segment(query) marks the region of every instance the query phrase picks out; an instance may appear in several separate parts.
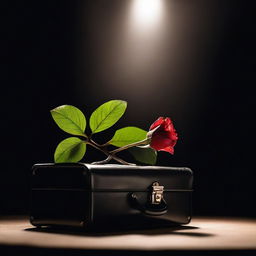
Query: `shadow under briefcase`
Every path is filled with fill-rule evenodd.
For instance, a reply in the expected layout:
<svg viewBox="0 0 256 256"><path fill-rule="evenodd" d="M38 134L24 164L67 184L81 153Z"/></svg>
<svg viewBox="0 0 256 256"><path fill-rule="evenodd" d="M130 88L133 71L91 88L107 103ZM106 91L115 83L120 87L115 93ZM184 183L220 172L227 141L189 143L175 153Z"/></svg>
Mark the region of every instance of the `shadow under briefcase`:
<svg viewBox="0 0 256 256"><path fill-rule="evenodd" d="M94 229L109 227L130 227L134 228L173 225L187 224L191 221L192 189L193 175L190 168L176 167L143 166L113 165L109 164L105 165L93 165L81 163L71 164L52 164L37 164L33 166L31 178L31 195L30 218L31 224L38 227L45 226L63 226L86 227Z"/></svg>

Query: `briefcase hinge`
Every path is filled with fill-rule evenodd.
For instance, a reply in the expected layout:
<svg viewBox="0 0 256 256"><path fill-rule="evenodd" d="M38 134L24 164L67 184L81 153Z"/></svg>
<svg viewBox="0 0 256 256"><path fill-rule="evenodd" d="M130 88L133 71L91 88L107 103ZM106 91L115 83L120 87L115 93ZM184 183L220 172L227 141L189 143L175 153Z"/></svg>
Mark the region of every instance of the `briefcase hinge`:
<svg viewBox="0 0 256 256"><path fill-rule="evenodd" d="M152 185L151 203L154 204L160 204L163 198L164 186L160 186L158 182L154 182Z"/></svg>

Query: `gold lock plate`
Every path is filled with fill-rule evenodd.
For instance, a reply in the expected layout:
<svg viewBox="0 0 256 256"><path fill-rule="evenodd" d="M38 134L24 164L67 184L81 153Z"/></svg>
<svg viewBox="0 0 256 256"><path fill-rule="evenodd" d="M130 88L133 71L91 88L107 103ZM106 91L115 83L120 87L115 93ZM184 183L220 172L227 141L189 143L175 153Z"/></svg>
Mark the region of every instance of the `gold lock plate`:
<svg viewBox="0 0 256 256"><path fill-rule="evenodd" d="M151 204L155 204L156 205L161 203L163 197L164 187L165 186L160 186L158 182L154 182L152 185L151 203Z"/></svg>

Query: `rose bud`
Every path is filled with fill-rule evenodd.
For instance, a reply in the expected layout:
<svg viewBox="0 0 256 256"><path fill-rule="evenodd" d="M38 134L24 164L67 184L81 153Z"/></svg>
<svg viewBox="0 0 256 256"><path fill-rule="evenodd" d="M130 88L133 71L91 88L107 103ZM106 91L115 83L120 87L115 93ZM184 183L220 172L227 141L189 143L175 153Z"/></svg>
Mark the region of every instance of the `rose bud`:
<svg viewBox="0 0 256 256"><path fill-rule="evenodd" d="M175 146L178 139L178 136L172 122L170 118L166 117L167 118L159 117L150 127L149 131L147 134L148 139L150 139L150 147L158 151L165 151L174 154L174 146Z"/></svg>

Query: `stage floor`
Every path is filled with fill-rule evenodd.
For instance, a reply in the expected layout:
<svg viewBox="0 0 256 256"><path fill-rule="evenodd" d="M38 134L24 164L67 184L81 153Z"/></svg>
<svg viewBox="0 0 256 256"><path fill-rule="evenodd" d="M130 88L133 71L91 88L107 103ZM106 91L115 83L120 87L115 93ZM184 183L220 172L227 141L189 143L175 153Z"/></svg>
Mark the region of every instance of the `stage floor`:
<svg viewBox="0 0 256 256"><path fill-rule="evenodd" d="M62 254L75 255L124 255L232 255L256 255L256 219L212 217L195 217L190 224L179 228L167 228L144 230L100 232L89 232L78 230L60 230L45 228L37 229L30 224L27 217L16 217L1 217L0 223L0 255L5 255L1 253L4 250L14 254L35 254L40 251L40 255L64 255Z"/></svg>

